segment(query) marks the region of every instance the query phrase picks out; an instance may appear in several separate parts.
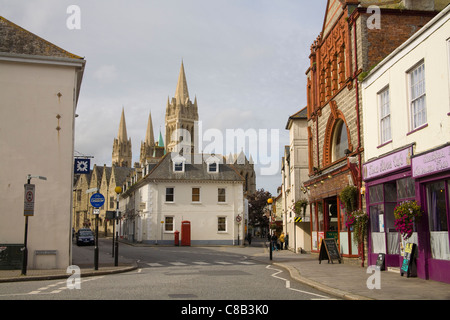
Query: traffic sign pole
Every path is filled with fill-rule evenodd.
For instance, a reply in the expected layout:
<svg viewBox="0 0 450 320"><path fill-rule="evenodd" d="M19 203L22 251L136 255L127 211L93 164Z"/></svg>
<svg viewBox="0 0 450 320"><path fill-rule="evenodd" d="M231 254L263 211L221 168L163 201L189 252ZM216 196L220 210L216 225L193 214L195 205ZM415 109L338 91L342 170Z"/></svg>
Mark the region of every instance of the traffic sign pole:
<svg viewBox="0 0 450 320"><path fill-rule="evenodd" d="M95 222L96 226L95 233L95 240L94 259L94 269L98 271L98 258L99 254L98 241L98 212L96 215ZM101 194L97 192L91 196L90 201L91 205L95 208L94 211L99 209L104 204L105 200L104 196Z"/></svg>
<svg viewBox="0 0 450 320"><path fill-rule="evenodd" d="M28 223L28 217L34 215L35 188L35 187L31 182L31 178L37 178L43 180L47 180L47 178L42 176L33 176L29 174L27 176L27 184L24 185L24 213L25 219L24 242L24 246L22 250L23 252L23 259L21 275L26 275L27 271L28 253L27 245Z"/></svg>

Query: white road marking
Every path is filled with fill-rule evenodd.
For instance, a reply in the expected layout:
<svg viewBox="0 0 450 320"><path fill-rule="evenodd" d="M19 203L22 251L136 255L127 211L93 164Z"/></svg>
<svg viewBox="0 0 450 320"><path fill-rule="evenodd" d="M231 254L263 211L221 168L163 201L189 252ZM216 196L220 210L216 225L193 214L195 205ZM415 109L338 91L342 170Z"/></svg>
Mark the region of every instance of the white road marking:
<svg viewBox="0 0 450 320"><path fill-rule="evenodd" d="M329 300L331 298L321 295L310 292L292 288L290 286L290 281L284 278L277 276L278 274L282 272L283 271L272 267L270 266L272 265L267 265L266 268L269 269L278 271L271 275L273 277L282 280L286 282L286 288L290 290L298 292L315 296L320 298L321 299L325 299Z"/></svg>

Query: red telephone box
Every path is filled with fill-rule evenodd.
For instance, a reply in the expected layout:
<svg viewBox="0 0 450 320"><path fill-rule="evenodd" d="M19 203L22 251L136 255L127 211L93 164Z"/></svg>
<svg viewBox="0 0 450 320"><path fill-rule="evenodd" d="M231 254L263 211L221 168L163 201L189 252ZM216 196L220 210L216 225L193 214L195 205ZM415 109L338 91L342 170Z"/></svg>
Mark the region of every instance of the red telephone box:
<svg viewBox="0 0 450 320"><path fill-rule="evenodd" d="M181 224L181 245L184 246L190 246L191 234L191 228L190 221L182 221Z"/></svg>

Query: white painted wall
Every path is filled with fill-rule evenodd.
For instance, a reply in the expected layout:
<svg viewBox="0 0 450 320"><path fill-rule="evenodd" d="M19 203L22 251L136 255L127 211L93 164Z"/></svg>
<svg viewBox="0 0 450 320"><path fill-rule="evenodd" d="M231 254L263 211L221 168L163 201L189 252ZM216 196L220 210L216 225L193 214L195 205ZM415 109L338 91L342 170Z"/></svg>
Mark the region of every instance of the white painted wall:
<svg viewBox="0 0 450 320"><path fill-rule="evenodd" d="M23 214L24 204L24 185L27 181L27 174L45 176L47 181L32 179L31 183L36 185L34 216L29 218L28 235L28 268L65 268L71 264L71 218L73 173L74 120L77 87L76 68L82 66L81 61L58 63L54 60L23 59L12 56L2 56L0 58L0 230L0 243L15 244L23 243L25 219ZM34 250L59 250L55 261L55 256L38 256L35 262Z"/></svg>
<svg viewBox="0 0 450 320"><path fill-rule="evenodd" d="M402 47L401 47L379 64L363 82L363 101L365 152L365 161L414 142L416 143L415 154L431 149L436 146L442 145L450 141L450 92L449 88L450 60L450 18L449 9L447 6L439 23L430 23L425 26ZM412 132L411 128L409 110L409 96L408 71L420 61L425 61L426 104L427 108L427 126L419 130ZM377 94L387 85L390 89L390 101L392 142L381 146L379 134L379 104Z"/></svg>

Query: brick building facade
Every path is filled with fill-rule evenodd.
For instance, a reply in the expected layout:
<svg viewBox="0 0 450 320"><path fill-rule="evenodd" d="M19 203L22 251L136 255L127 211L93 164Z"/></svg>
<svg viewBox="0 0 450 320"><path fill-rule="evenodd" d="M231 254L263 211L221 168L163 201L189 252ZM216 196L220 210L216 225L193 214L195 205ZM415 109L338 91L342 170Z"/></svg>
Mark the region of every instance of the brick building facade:
<svg viewBox="0 0 450 320"><path fill-rule="evenodd" d="M306 72L307 80L308 152L309 179L303 183L308 192L311 211L312 252L318 251L323 237L335 237L343 257L357 257L363 255L363 248L359 248L352 239L352 233L346 226L345 208L338 198L342 189L350 185L355 186L358 191L358 208L364 208L361 168L363 162L364 140L362 124L362 97L359 81L366 72L399 46L437 14L434 9L430 11L418 10L413 7L409 10L404 7L388 5L388 1L378 1L378 10L374 10L367 1L358 1L352 0L338 1L328 0L322 31L311 46L310 66Z"/></svg>

